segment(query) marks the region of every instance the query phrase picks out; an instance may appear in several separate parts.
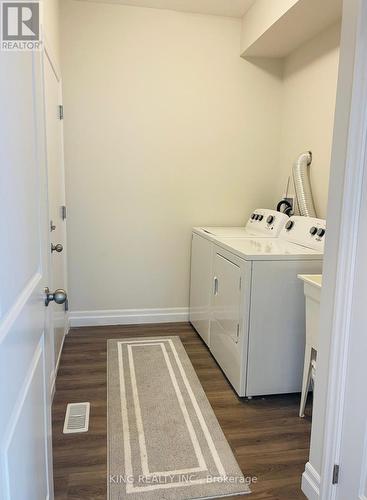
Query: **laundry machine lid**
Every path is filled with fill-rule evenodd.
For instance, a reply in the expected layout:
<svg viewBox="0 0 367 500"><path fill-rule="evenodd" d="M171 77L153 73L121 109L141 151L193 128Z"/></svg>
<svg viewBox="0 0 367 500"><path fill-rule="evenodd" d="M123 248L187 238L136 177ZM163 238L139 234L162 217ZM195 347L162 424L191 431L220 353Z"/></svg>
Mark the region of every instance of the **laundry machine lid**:
<svg viewBox="0 0 367 500"><path fill-rule="evenodd" d="M210 226L198 227L194 228L194 232L210 239L218 237L243 238L252 237L277 237L280 233L289 219L287 215L270 209L256 209L251 214L245 226L237 227Z"/></svg>
<svg viewBox="0 0 367 500"><path fill-rule="evenodd" d="M246 260L319 260L323 258L323 254L316 250L312 249L278 238L247 238L243 239L229 238L216 238L217 245Z"/></svg>

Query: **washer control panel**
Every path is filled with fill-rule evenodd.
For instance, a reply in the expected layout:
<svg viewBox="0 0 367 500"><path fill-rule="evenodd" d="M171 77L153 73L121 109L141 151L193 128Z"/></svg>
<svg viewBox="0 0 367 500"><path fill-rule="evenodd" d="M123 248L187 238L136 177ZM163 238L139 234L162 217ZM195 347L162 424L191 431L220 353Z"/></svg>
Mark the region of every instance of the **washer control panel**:
<svg viewBox="0 0 367 500"><path fill-rule="evenodd" d="M289 219L289 218L286 214L276 211L268 209L256 209L250 216L246 225L246 228L264 234L271 236L277 237L282 229Z"/></svg>
<svg viewBox="0 0 367 500"><path fill-rule="evenodd" d="M324 251L324 246L326 234L326 220L300 216L291 216L284 226L280 234L280 238L306 247L312 249L322 252Z"/></svg>

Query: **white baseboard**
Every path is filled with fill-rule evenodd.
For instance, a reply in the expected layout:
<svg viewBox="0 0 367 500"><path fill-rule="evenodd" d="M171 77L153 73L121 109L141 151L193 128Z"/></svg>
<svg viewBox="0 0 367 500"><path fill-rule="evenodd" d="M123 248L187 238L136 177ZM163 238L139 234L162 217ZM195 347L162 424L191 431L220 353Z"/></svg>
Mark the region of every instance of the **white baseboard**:
<svg viewBox="0 0 367 500"><path fill-rule="evenodd" d="M65 326L65 332L64 337L69 334L70 328L70 314L68 311L67 316L67 318Z"/></svg>
<svg viewBox="0 0 367 500"><path fill-rule="evenodd" d="M308 461L305 467L305 470L302 476L302 490L303 492L309 500L319 500L320 496L320 476L313 466Z"/></svg>
<svg viewBox="0 0 367 500"><path fill-rule="evenodd" d="M69 327L67 327L65 331L64 337L63 337L59 352L57 356L57 358L54 370L51 377L51 401L53 400L55 393L55 389L56 379L60 363L61 356L64 344L65 339L65 335L69 332Z"/></svg>
<svg viewBox="0 0 367 500"><path fill-rule="evenodd" d="M185 322L189 320L189 309L185 307L180 308L144 309L101 310L87 311L69 311L70 327L93 326L122 325L137 324L158 323Z"/></svg>

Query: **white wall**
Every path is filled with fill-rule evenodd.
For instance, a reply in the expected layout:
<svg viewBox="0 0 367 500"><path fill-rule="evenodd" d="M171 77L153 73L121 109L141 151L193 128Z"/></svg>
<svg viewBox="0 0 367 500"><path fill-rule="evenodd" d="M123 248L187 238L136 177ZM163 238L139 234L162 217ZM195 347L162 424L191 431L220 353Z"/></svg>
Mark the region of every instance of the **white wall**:
<svg viewBox="0 0 367 500"><path fill-rule="evenodd" d="M276 192L284 194L288 177L291 173L292 164L299 154L310 149L313 153L313 162L310 168L311 183L317 215L322 218L326 217L331 150L339 57L340 27L338 23L303 45L286 58L284 67L282 133L278 174L279 183Z"/></svg>
<svg viewBox="0 0 367 500"><path fill-rule="evenodd" d="M65 113L65 145L67 180L69 274L71 310L187 307L191 226L203 224L242 224L255 206L270 206L274 198L274 182L277 177L281 83L281 63L274 61L255 65L239 58L241 21L235 19L70 0L62 0L62 55Z"/></svg>

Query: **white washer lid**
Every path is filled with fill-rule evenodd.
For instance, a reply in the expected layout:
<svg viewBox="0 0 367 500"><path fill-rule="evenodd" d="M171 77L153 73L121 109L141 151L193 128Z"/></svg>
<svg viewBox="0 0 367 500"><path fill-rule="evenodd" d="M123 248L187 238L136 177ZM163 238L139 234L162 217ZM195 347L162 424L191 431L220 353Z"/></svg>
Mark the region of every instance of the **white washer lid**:
<svg viewBox="0 0 367 500"><path fill-rule="evenodd" d="M216 238L215 243L221 247L229 251L246 260L319 260L323 259L323 254L315 250L283 240L279 238L248 238L244 239L228 238Z"/></svg>
<svg viewBox="0 0 367 500"><path fill-rule="evenodd" d="M250 229L243 227L203 227L199 228L194 228L195 232L205 233L210 236L219 237L237 238L248 237L269 237L269 235L265 234L264 235L260 234L256 229Z"/></svg>

